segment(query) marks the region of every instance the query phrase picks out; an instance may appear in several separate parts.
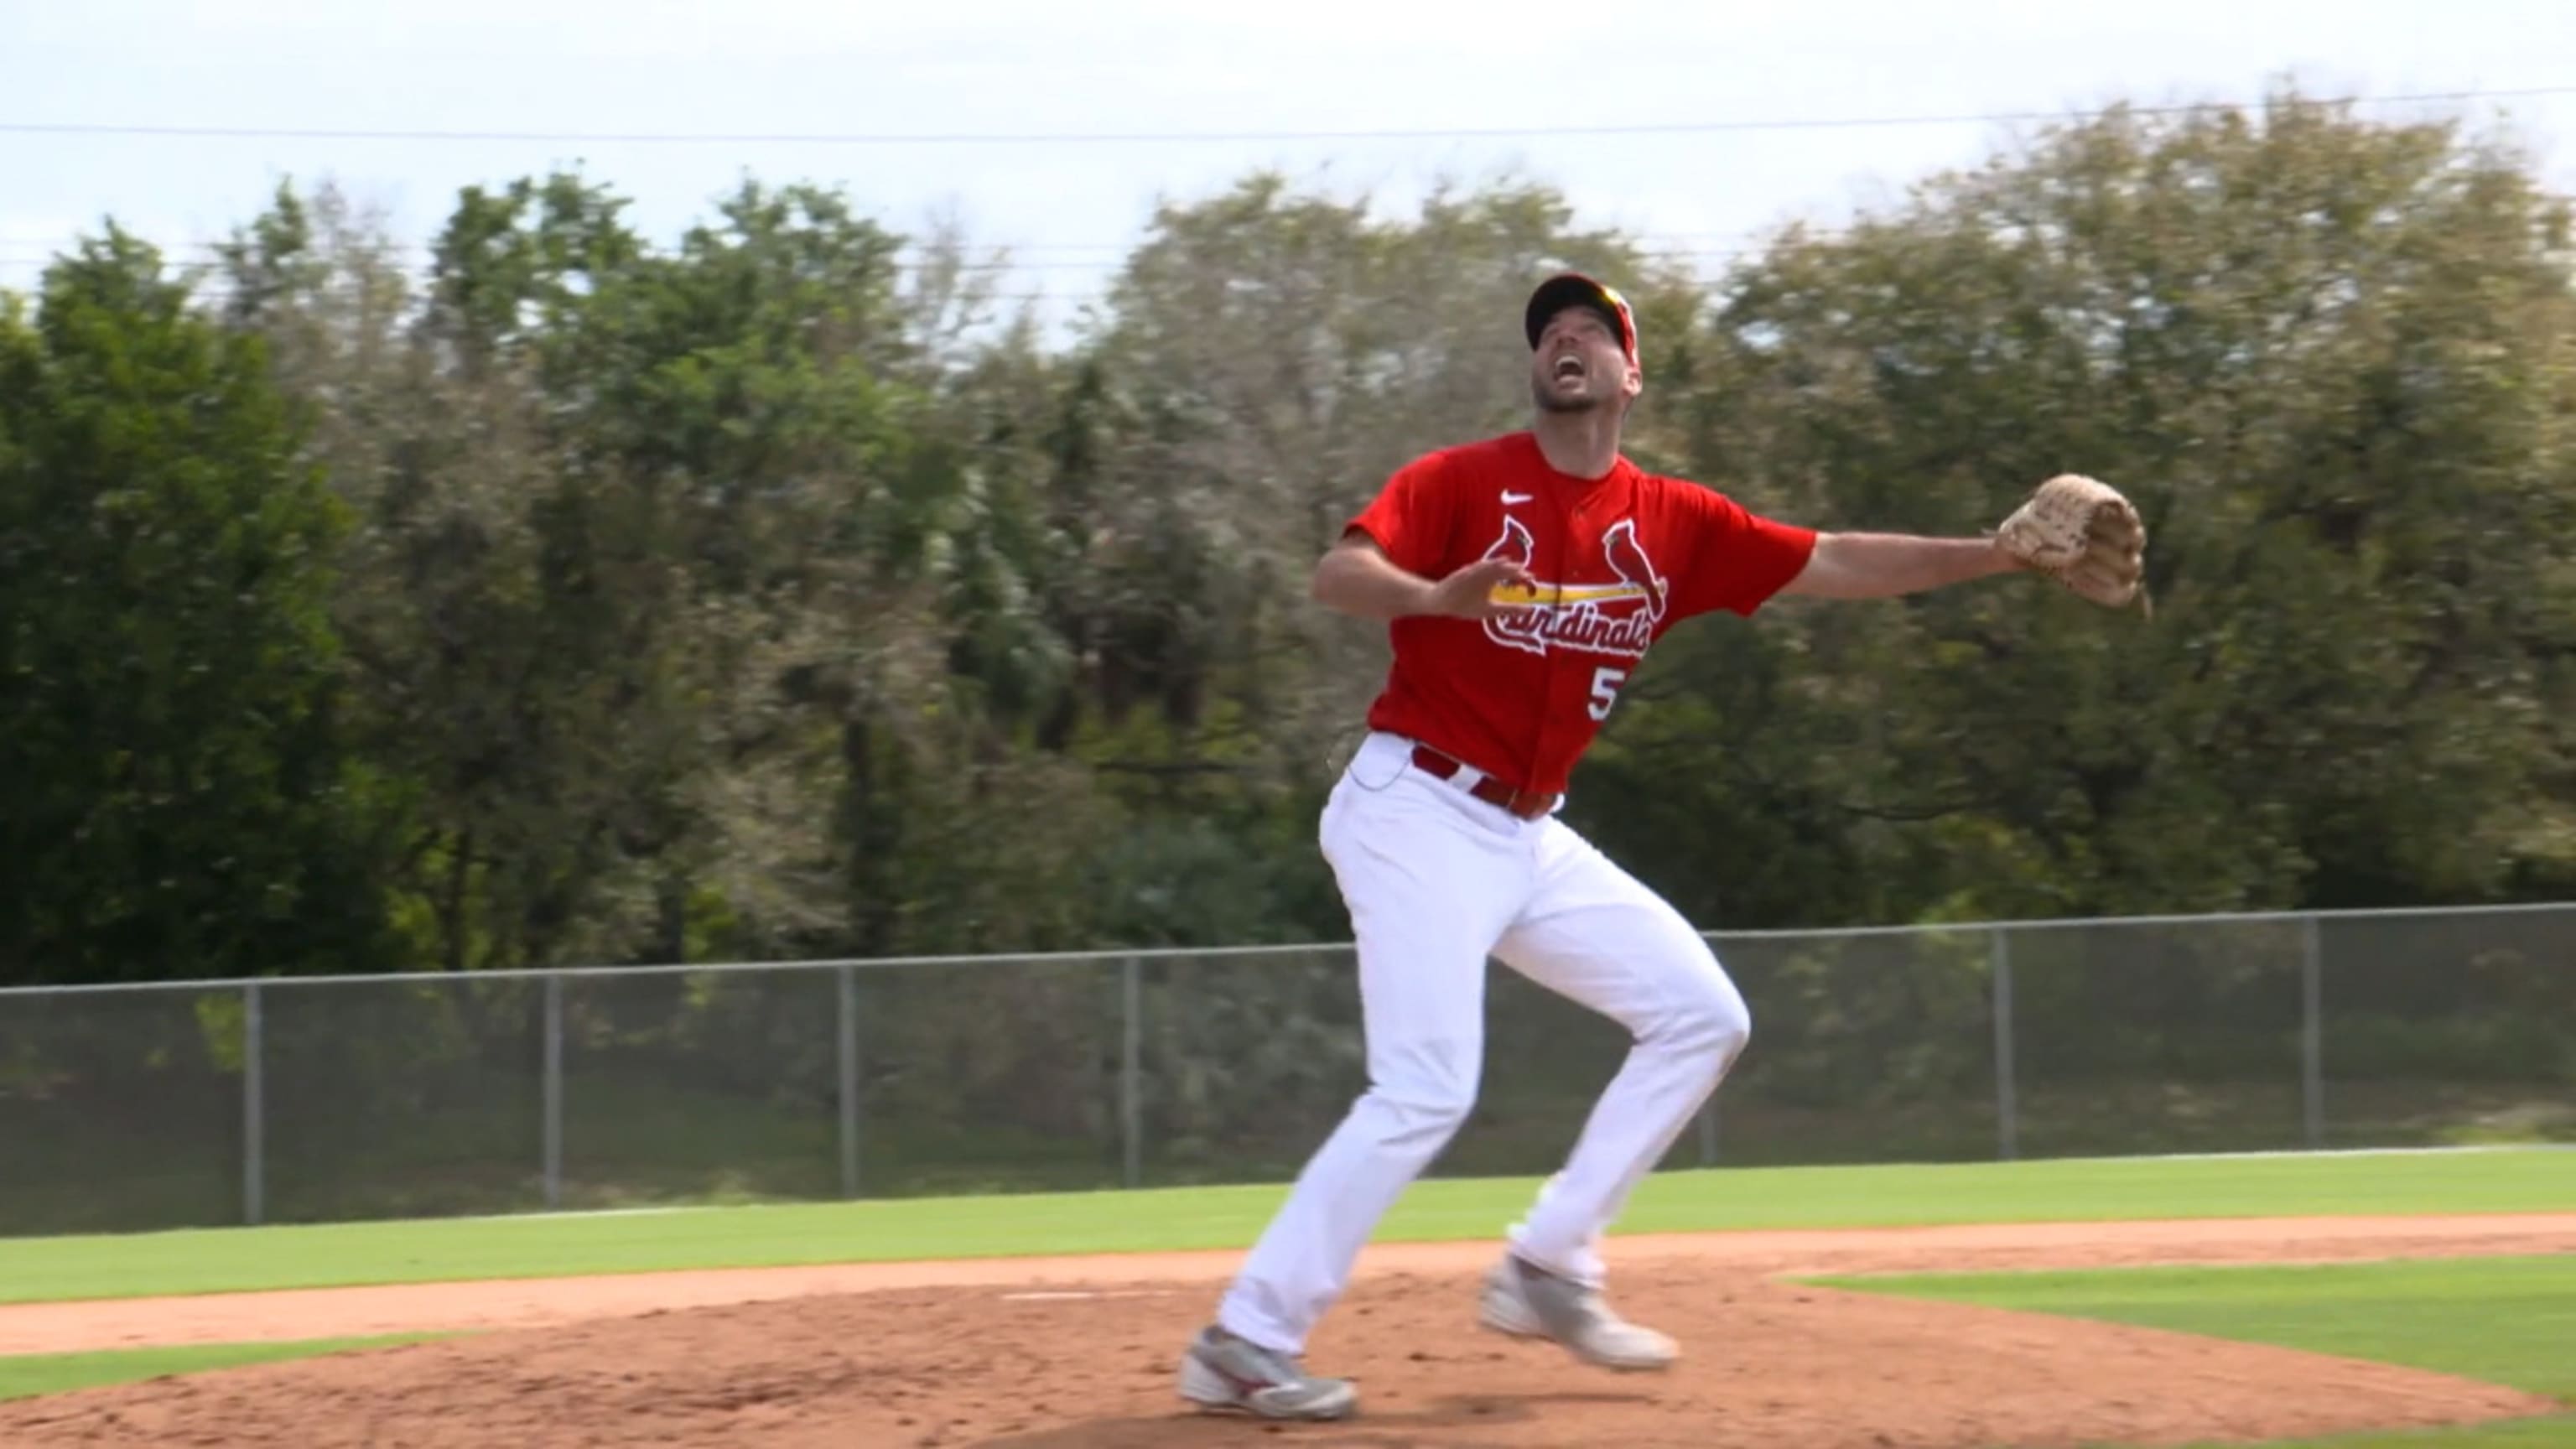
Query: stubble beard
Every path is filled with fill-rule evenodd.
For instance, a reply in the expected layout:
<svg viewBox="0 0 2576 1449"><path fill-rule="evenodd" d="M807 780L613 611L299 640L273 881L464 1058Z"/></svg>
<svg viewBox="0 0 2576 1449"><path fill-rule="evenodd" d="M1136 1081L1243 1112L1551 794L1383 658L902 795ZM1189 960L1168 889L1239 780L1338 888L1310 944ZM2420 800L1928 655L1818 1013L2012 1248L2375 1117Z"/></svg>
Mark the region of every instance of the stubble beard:
<svg viewBox="0 0 2576 1449"><path fill-rule="evenodd" d="M1531 392L1534 405L1541 412L1564 415L1580 414L1600 410L1608 401L1588 385L1579 393L1569 396L1555 391L1552 377L1543 376L1533 381Z"/></svg>

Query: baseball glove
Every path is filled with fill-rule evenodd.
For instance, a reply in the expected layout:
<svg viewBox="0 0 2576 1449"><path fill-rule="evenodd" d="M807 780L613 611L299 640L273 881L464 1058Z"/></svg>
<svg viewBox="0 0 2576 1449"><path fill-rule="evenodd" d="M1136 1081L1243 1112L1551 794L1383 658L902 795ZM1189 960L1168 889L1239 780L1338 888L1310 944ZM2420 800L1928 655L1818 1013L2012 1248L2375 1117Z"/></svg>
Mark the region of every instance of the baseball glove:
<svg viewBox="0 0 2576 1449"><path fill-rule="evenodd" d="M2096 480L2074 473L2051 477L2005 519L1998 531L1998 545L2024 566L2048 576L2076 594L2105 607L2124 607L2135 598L2150 618L2153 602L2145 596L2142 574L2146 531L2136 510L2118 491Z"/></svg>

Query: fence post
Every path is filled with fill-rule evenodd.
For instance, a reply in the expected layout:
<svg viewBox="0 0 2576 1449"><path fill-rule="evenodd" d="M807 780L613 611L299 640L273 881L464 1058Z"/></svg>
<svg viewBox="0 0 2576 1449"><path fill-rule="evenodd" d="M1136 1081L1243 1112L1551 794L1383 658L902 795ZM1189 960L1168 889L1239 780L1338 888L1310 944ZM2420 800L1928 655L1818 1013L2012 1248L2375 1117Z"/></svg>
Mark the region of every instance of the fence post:
<svg viewBox="0 0 2576 1449"><path fill-rule="evenodd" d="M839 1145L843 1197L855 1199L861 1194L860 1150L858 1010L855 968L845 964L838 968L838 1067Z"/></svg>
<svg viewBox="0 0 2576 1449"><path fill-rule="evenodd" d="M243 1058L243 1214L246 1225L257 1226L264 1222L264 1031L261 987L255 980L244 985Z"/></svg>
<svg viewBox="0 0 2576 1449"><path fill-rule="evenodd" d="M2309 1150L2320 1150L2324 1144L2324 1084L2322 1066L2322 957L2320 925L2316 915L2302 916L2302 1093L2304 1141Z"/></svg>
<svg viewBox="0 0 2576 1449"><path fill-rule="evenodd" d="M2017 1156L2017 1108L2012 977L2007 930L1999 925L1992 932L1991 953L1994 1046L1999 1159L2010 1160Z"/></svg>
<svg viewBox="0 0 2576 1449"><path fill-rule="evenodd" d="M1119 1091L1124 1184L1131 1189L1141 1185L1141 962L1131 955L1122 962L1122 1059Z"/></svg>
<svg viewBox="0 0 2576 1449"><path fill-rule="evenodd" d="M563 1138L563 1029L562 976L552 971L544 979L542 1111L543 1120L542 1135L544 1201L549 1210L560 1206Z"/></svg>

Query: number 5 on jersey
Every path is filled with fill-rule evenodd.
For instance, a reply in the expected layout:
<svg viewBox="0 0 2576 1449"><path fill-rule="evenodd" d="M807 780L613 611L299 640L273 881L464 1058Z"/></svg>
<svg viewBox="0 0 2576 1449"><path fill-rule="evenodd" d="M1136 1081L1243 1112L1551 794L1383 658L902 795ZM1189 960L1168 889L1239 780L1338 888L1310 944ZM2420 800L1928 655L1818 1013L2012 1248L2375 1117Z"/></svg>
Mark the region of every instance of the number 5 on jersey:
<svg viewBox="0 0 2576 1449"><path fill-rule="evenodd" d="M1618 690L1628 675L1627 669L1610 666L1603 666L1596 669L1592 682L1590 703L1586 706L1590 717L1596 721L1606 720L1615 702Z"/></svg>

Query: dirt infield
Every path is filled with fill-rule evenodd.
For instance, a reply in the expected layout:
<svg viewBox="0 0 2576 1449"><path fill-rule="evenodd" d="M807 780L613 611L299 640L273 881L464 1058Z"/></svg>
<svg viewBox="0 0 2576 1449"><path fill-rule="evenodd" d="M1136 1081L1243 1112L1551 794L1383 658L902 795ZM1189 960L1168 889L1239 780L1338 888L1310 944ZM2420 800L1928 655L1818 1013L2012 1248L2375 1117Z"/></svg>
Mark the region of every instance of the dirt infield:
<svg viewBox="0 0 2576 1449"><path fill-rule="evenodd" d="M1019 1446L1024 1449L1178 1449L1245 1444L1444 1449L1594 1445L1926 1449L2250 1441L2378 1427L2432 1426L2553 1412L2551 1400L2429 1373L2189 1336L1809 1288L1783 1279L1802 1274L2576 1252L2576 1214L2496 1217L2043 1225L1618 1238L1609 1247L1620 1305L1682 1338L1688 1357L1671 1373L1635 1378L1586 1369L1550 1347L1501 1340L1473 1329L1474 1279L1492 1245L1379 1245L1311 1348L1316 1367L1361 1380L1361 1416L1340 1425L1274 1427L1192 1413L1172 1396L1174 1354L1238 1259L1232 1253L702 1272L0 1308L0 1353L469 1328L473 1337L0 1404L0 1443L30 1446L465 1446Z"/></svg>

